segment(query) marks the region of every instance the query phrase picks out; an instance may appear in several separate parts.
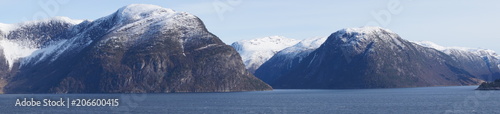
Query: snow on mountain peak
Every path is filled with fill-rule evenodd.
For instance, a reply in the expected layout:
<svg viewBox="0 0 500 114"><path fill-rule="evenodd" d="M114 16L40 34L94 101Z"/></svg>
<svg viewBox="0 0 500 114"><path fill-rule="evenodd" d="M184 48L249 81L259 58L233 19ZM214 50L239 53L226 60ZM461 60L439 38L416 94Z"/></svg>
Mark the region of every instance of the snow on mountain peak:
<svg viewBox="0 0 500 114"><path fill-rule="evenodd" d="M160 27L157 29L177 29L180 27L189 31L190 32L186 34L191 34L197 30L201 28L202 23L198 22L198 18L191 14L184 12L177 12L171 9L161 7L161 6L152 5L144 4L131 4L121 8L115 13L109 16L96 20L97 21L103 21L113 19L113 16L117 16L118 20L115 26L116 28L112 28L112 30L116 30L116 32L123 32L130 33L128 32L142 33L146 31L152 27Z"/></svg>
<svg viewBox="0 0 500 114"><path fill-rule="evenodd" d="M355 28L348 28L340 30L341 31L345 32L346 33L360 33L369 34L371 33L384 31L392 33L394 33L390 30L379 27L363 26L365 27Z"/></svg>
<svg viewBox="0 0 500 114"><path fill-rule="evenodd" d="M174 10L161 7L161 6L145 4L132 4L123 7L118 10L118 15L123 18L121 19L125 19L128 21L134 21L142 19L149 17L157 16L165 14L174 14L176 13Z"/></svg>
<svg viewBox="0 0 500 114"><path fill-rule="evenodd" d="M232 45L238 52L241 56L244 63L249 70L255 70L266 61L271 58L274 54L283 49L296 44L300 41L299 40L286 38L282 36L272 36L268 37L260 38L249 40L245 40L234 42Z"/></svg>
<svg viewBox="0 0 500 114"><path fill-rule="evenodd" d="M392 38L394 38L398 37L396 33L395 33L390 30L379 27L374 27L364 26L366 27L354 28L346 28L338 31L332 34L339 38L343 41L346 42L355 43L358 41L371 40L369 39L377 38L379 38L375 36L388 36L386 37L379 37L383 40L386 41L395 40ZM397 42L398 44L399 46L399 42Z"/></svg>
<svg viewBox="0 0 500 114"><path fill-rule="evenodd" d="M366 27L356 28L349 28L343 29L333 33L327 42L331 43L331 42L338 41L342 42L342 45L351 47L353 48L349 48L350 52L354 52L359 53L364 51L365 49L366 51L365 46L359 46L361 45L365 45L369 43L369 42L373 42L377 44L382 44L387 45L392 49L405 48L407 47L403 44L405 40L400 38L398 34L395 33L390 30L379 27L372 27L364 26ZM332 41L328 41L331 39ZM374 50L369 50L372 51Z"/></svg>
<svg viewBox="0 0 500 114"><path fill-rule="evenodd" d="M495 57L499 59L500 59L500 57L495 51L487 49L474 48L462 47L445 47L429 41L410 41L418 45L430 48L432 48L447 54L449 55L453 53L453 51L460 51L473 53L477 55L482 56L487 55Z"/></svg>
<svg viewBox="0 0 500 114"><path fill-rule="evenodd" d="M412 42L422 46L431 48L441 51L443 51L447 49L447 47L441 46L429 41L410 41Z"/></svg>

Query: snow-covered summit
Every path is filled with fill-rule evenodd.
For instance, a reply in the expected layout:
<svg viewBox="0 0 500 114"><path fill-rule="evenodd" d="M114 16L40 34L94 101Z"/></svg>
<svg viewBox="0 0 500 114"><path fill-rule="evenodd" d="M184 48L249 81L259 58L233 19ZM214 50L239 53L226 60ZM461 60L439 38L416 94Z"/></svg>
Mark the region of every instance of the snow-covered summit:
<svg viewBox="0 0 500 114"><path fill-rule="evenodd" d="M234 42L232 45L238 52L241 56L243 61L247 68L248 69L252 72L254 71L261 65L279 51L283 49L291 46L296 44L300 41L299 40L286 38L282 36L272 36L268 37L260 38L249 40L245 40Z"/></svg>
<svg viewBox="0 0 500 114"><path fill-rule="evenodd" d="M342 29L334 33L331 35L339 38L344 42L356 43L358 41L363 41L379 39L379 38L384 41L391 41L400 36L390 30L379 27L375 27L365 26L366 27L354 28L348 28ZM396 45L399 45L400 42L398 41L393 42L398 44ZM375 37L377 36L385 36L383 37Z"/></svg>
<svg viewBox="0 0 500 114"><path fill-rule="evenodd" d="M176 13L174 10L166 8L164 8L160 6L145 4L130 4L132 5L128 5L121 8L117 11L117 15L123 19L122 21L135 21L143 19L150 17L161 16L168 15L172 15Z"/></svg>
<svg viewBox="0 0 500 114"><path fill-rule="evenodd" d="M365 27L355 28L347 28L340 30L339 31L339 32L350 33L362 33L366 34L375 33L383 31L393 33L391 30L385 29L380 27L364 26Z"/></svg>
<svg viewBox="0 0 500 114"><path fill-rule="evenodd" d="M133 4L122 7L116 13L104 18L99 20L105 20L110 17L117 16L118 18L118 26L124 26L117 31L121 31L131 27L138 28L157 25L165 27L172 27L176 25L184 26L188 28L196 28L200 24L192 20L198 18L191 14L184 12L177 12L171 9L161 7L161 6L146 4ZM145 24L149 23L152 25Z"/></svg>

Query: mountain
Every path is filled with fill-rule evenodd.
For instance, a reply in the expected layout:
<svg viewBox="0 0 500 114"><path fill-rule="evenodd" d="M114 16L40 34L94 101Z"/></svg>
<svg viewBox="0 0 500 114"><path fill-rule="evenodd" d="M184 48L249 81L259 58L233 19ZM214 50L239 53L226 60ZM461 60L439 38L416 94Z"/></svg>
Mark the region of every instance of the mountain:
<svg viewBox="0 0 500 114"><path fill-rule="evenodd" d="M271 87L254 76L246 70L239 54L230 46L224 44L218 37L207 31L202 21L195 16L184 12L177 12L173 10L153 5L133 4L121 8L111 15L92 21L83 21L77 24L57 29L51 24L46 25L40 24L32 30L22 32L18 34L30 34L30 31L51 31L39 34L51 36L40 41L39 37L27 35L28 41L37 43L26 47L33 47L34 51L16 60L17 65L13 65L10 70L10 77L4 79L8 84L3 88L5 93L145 93L178 92L217 92L240 91L271 90ZM12 32L1 32L8 35L6 39L20 40L11 36ZM14 31L19 30L15 27L9 28Z"/></svg>
<svg viewBox="0 0 500 114"><path fill-rule="evenodd" d="M339 89L350 88L383 88L406 87L441 86L468 85L476 85L484 81L489 81L500 78L500 70L498 67L498 58L491 56L481 56L473 53L460 51L453 51L449 54L432 48L422 46L403 39L395 33L389 30L377 27L363 27L361 28L353 28L343 29L333 33L328 38L319 48L311 52L295 65L289 66L289 70L280 74L277 79L273 80L262 78L264 81L269 83L273 88L316 89L330 89L335 88ZM258 69L256 73L257 77L264 77L258 72L268 63L264 63L262 67ZM269 67L268 69L280 69L280 67Z"/></svg>
<svg viewBox="0 0 500 114"><path fill-rule="evenodd" d="M263 64L256 70L254 74L267 83L271 83L272 82L278 78L284 74L282 73L290 72L291 68L301 62L303 58L307 56L312 52L318 48L324 43L327 38L328 37L315 37L311 38L305 39L294 45L286 48L280 51L273 56Z"/></svg>
<svg viewBox="0 0 500 114"><path fill-rule="evenodd" d="M296 44L300 41L299 40L286 38L282 36L272 36L268 37L260 38L249 40L244 40L235 42L230 45L235 48L242 57L242 59L247 68L250 72L254 73L257 68L258 68L265 62L275 54L279 51L283 49L291 46Z"/></svg>
<svg viewBox="0 0 500 114"><path fill-rule="evenodd" d="M479 76L482 76L483 79L491 81L494 77L487 71L498 71L498 68L500 68L500 56L496 54L496 52L492 50L486 49L482 49L462 47L446 47L438 45L432 42L426 41L423 41L419 42L413 42L420 45L426 47L432 48L442 52L450 56L454 60L459 61L461 67L468 71L472 74Z"/></svg>

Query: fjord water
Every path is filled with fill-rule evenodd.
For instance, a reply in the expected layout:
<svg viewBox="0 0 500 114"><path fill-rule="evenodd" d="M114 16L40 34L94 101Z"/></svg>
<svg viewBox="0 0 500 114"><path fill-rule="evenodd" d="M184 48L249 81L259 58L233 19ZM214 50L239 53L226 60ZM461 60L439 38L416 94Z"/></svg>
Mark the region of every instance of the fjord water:
<svg viewBox="0 0 500 114"><path fill-rule="evenodd" d="M8 94L0 95L0 107L1 113L43 113L62 112L97 113L112 112L121 113L125 112L134 113L500 113L500 91L478 91L474 90L478 86L454 86L452 87L431 87L409 88L379 89L358 89L336 90L296 90L280 89L272 91L242 92L218 93L181 93L159 94ZM49 99L56 99L97 98L101 99L116 98L120 99L120 107L18 107L14 106L16 99L23 99L22 98Z"/></svg>

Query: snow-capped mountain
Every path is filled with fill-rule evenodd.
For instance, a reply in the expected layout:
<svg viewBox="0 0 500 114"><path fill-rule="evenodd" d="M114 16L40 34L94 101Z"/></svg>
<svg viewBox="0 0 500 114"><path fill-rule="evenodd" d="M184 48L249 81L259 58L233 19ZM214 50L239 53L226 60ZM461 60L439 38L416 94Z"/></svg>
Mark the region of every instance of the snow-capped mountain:
<svg viewBox="0 0 500 114"><path fill-rule="evenodd" d="M9 93L121 93L168 92L216 92L241 91L268 90L272 88L247 71L238 54L233 48L225 44L218 38L207 30L201 20L195 16L184 12L180 12L154 5L132 4L121 8L111 15L92 21L83 21L78 23L62 24L55 25L68 25L63 27L54 27L54 23L32 26L26 31L15 31L6 32L9 40L29 39L35 42L30 54L26 54L19 58L20 67L12 66L13 71L1 77L9 83L4 87L4 92ZM23 35L34 33L43 34L35 31L47 31L42 35L48 37L40 37L36 34L30 35ZM1 30L8 30L12 27L5 27ZM26 37L15 37L22 35ZM2 70L6 70L1 65Z"/></svg>
<svg viewBox="0 0 500 114"><path fill-rule="evenodd" d="M67 30L71 27L82 22L82 20L73 20L66 17L54 17L54 18L43 20L26 22L15 24L0 24L0 48L3 49L3 54L9 67L9 69L13 67L15 63L19 62L20 59L32 55L32 53L37 51L43 48L50 47L50 43L56 42L63 39L52 39L58 37L62 32Z"/></svg>
<svg viewBox="0 0 500 114"><path fill-rule="evenodd" d="M253 73L258 68L265 62L269 59L279 51L283 49L291 46L296 44L300 41L295 39L286 38L282 36L269 36L271 37L258 38L250 40L244 40L235 42L230 45L235 48L241 56L244 63L249 71Z"/></svg>
<svg viewBox="0 0 500 114"><path fill-rule="evenodd" d="M281 73L289 72L293 66L297 65L301 60L307 56L312 52L318 48L326 41L327 37L313 37L311 38L305 39L294 45L286 48L280 51L273 56L263 64L256 70L254 74L259 78L265 81L269 81L274 80L278 78L283 74Z"/></svg>
<svg viewBox="0 0 500 114"><path fill-rule="evenodd" d="M477 65L488 66L488 68L493 68L497 67L500 68L500 57L495 51L487 49L472 48L464 47L445 47L434 43L429 41L412 41L413 43L426 47L438 50L450 56L455 60L460 61L460 62L464 68L470 69L471 72L479 71L482 70L477 68L483 68ZM493 77L483 77L486 79L490 79Z"/></svg>
<svg viewBox="0 0 500 114"><path fill-rule="evenodd" d="M490 56L498 58L500 58L500 57L494 50L486 49L475 48L461 47L445 47L429 41L410 41L412 42L422 46L432 48L447 54L450 55L457 55L466 56L463 54L474 54L478 56Z"/></svg>
<svg viewBox="0 0 500 114"><path fill-rule="evenodd" d="M497 65L498 63L496 57L484 56L477 56L473 54L452 51L448 54L435 49L422 46L403 39L393 32L389 30L377 27L364 27L360 28L350 28L340 30L331 34L325 42L317 49L310 53L299 62L289 66L285 72L280 72L271 78L264 78L269 76L266 72L260 73L261 69L270 69L276 72L284 67L278 63L269 64L272 60L267 61L254 74L275 88L292 88L296 89L313 88L319 89L336 88L382 88L405 87L440 86L463 85L476 85L484 81L489 81L500 78L500 70ZM464 56L455 56L457 55L466 55Z"/></svg>

